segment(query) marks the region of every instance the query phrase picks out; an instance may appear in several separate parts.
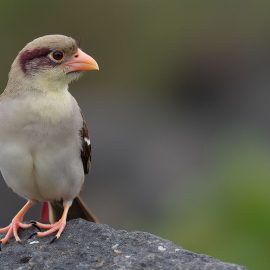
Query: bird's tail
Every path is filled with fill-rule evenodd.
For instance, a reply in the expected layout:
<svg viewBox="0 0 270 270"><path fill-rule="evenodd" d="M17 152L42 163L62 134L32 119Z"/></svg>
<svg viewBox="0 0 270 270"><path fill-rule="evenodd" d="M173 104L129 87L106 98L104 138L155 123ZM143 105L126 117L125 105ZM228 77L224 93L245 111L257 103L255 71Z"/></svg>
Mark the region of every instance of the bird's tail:
<svg viewBox="0 0 270 270"><path fill-rule="evenodd" d="M91 212L87 207L81 198L78 195L73 201L72 205L69 210L68 214L67 219L68 220L79 218L85 219L85 220L93 222L98 223L98 221L96 217ZM52 224L53 223L57 221L61 218L63 211L63 203L60 201L54 201L52 202L46 202L43 204L41 217L43 222L48 222L49 220Z"/></svg>

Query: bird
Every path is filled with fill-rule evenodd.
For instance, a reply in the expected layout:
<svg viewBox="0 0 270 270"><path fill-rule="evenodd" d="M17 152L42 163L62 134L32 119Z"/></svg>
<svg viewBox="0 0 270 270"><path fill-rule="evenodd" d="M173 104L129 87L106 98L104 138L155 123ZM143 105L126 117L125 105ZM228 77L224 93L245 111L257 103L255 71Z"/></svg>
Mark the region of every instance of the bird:
<svg viewBox="0 0 270 270"><path fill-rule="evenodd" d="M27 44L18 54L11 66L6 87L0 97L0 171L7 186L20 196L26 199L26 203L14 217L9 225L0 229L0 233L6 235L0 240L0 244L6 244L13 236L17 242L21 241L18 232L20 228L26 229L34 226L41 230L34 234L39 237L54 235L52 242L60 237L65 228L68 219L80 217L95 222L96 218L88 209L79 195L85 179L85 175L89 172L91 164L91 144L85 118L76 100L69 92L69 84L78 79L84 71L99 70L97 62L82 50L78 41L74 38L59 34L41 36ZM49 223L33 221L29 223L24 222L23 218L27 211L36 203L42 203L43 220L49 218Z"/></svg>

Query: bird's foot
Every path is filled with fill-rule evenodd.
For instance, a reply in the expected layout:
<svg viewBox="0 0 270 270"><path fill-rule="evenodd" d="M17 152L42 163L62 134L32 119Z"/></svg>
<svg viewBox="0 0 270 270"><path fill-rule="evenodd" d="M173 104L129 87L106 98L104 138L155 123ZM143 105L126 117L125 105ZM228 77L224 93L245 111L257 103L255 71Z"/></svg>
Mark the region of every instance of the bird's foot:
<svg viewBox="0 0 270 270"><path fill-rule="evenodd" d="M54 242L57 239L59 239L64 229L65 229L68 211L72 203L72 201L65 201L63 205L64 205L64 210L61 218L56 223L50 224L45 224L37 222L34 222L35 226L39 227L41 229L45 229L45 231L41 232L37 232L31 235L30 238L35 235L39 237L44 237L49 235L55 232L57 232L53 239L52 239L50 243Z"/></svg>
<svg viewBox="0 0 270 270"><path fill-rule="evenodd" d="M66 224L66 218L61 218L58 222L51 224L45 224L37 222L35 222L35 225L41 229L46 229L46 230L41 232L37 232L31 235L30 237L34 236L35 235L39 237L44 237L48 236L57 231L57 233L53 239L52 239L51 243L55 241L57 239L59 239L62 233L65 228Z"/></svg>
<svg viewBox="0 0 270 270"><path fill-rule="evenodd" d="M6 233L5 237L1 239L0 238L0 243L2 244L6 244L12 236L14 236L16 241L19 242L21 241L18 235L18 232L19 228L27 229L28 228L32 227L32 224L26 224L22 222L24 216L26 212L30 209L33 204L33 203L30 199L24 206L17 214L13 219L10 225L4 228L0 229L0 233Z"/></svg>
<svg viewBox="0 0 270 270"><path fill-rule="evenodd" d="M27 229L28 228L32 227L32 224L26 224L21 221L17 216L15 216L10 225L4 228L2 228L0 229L0 233L6 233L5 237L0 240L0 241L2 244L6 244L12 236L14 236L16 241L19 242L21 241L18 235L18 232L19 228Z"/></svg>

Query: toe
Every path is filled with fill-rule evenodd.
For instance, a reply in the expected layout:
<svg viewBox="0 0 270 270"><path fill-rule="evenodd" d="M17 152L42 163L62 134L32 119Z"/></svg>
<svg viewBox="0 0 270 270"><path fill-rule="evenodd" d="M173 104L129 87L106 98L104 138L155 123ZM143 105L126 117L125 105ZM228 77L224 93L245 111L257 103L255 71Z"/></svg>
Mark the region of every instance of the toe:
<svg viewBox="0 0 270 270"><path fill-rule="evenodd" d="M31 228L31 227L35 225L31 224L27 224L20 222L19 221L18 225L20 228L25 229Z"/></svg>
<svg viewBox="0 0 270 270"><path fill-rule="evenodd" d="M55 226L55 224L46 224L38 222L32 223L33 225L33 226L37 227L36 226L40 228L41 229L49 229Z"/></svg>
<svg viewBox="0 0 270 270"><path fill-rule="evenodd" d="M13 228L13 234L15 238L16 241L19 242L21 241L18 235L18 231L19 227L18 225L14 225Z"/></svg>
<svg viewBox="0 0 270 270"><path fill-rule="evenodd" d="M3 228L0 228L0 233L4 233L8 232L8 231L10 227L10 225Z"/></svg>

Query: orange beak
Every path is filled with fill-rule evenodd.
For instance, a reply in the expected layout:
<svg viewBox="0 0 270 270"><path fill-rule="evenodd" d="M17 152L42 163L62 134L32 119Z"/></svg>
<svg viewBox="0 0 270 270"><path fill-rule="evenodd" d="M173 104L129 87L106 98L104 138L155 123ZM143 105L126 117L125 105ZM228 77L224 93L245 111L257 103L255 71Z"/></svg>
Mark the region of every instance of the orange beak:
<svg viewBox="0 0 270 270"><path fill-rule="evenodd" d="M83 50L78 49L77 53L73 56L71 60L67 61L64 65L67 67L67 71L69 72L76 71L82 71L99 70L99 67L97 63L93 58L82 51Z"/></svg>

